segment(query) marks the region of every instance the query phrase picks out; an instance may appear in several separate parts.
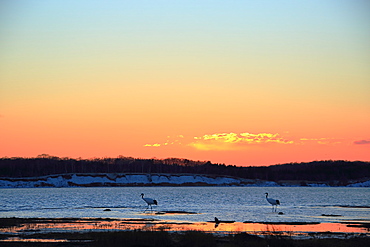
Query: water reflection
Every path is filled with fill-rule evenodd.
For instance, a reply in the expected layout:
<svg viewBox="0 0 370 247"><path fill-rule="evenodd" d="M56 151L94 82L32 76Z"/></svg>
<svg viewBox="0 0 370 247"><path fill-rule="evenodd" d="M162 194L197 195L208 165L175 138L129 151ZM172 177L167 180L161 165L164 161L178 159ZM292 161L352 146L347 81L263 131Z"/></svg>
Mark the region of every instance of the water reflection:
<svg viewBox="0 0 370 247"><path fill-rule="evenodd" d="M65 239L43 239L37 238L39 239L31 238L25 238L15 237L11 237L6 239L1 240L1 242L32 242L47 243L54 242L52 243L59 242L71 242Z"/></svg>
<svg viewBox="0 0 370 247"><path fill-rule="evenodd" d="M235 233L244 232L257 235L280 234L288 235L292 236L310 233L348 233L369 234L369 229L366 225L358 223L349 224L341 223L274 223L232 222L225 222L221 221L215 222L198 222L194 223L174 221L169 222L152 219L79 219L61 220L55 219L51 220L33 219L18 219L17 224L7 226L3 224L0 228L0 234L7 234L31 233L40 232L72 232L117 230L122 231L132 230L155 231L199 231L208 232Z"/></svg>

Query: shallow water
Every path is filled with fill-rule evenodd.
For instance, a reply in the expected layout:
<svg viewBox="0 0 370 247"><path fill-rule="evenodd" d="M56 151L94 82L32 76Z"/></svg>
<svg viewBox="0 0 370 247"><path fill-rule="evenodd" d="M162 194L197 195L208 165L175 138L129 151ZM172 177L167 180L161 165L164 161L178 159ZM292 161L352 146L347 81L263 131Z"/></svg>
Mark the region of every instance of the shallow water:
<svg viewBox="0 0 370 247"><path fill-rule="evenodd" d="M167 221L186 222L200 222L211 221L217 216L220 220L242 222L328 222L370 222L370 188L355 188L333 187L323 188L301 187L116 187L112 188L102 187L96 188L32 188L0 189L0 217L47 218L85 217L94 218L115 218L119 219L134 218L150 218ZM270 197L280 200L281 204L276 212L282 212L282 215L271 211L271 207L265 199L264 192L268 192ZM158 201L158 205L153 207L153 211L144 211L147 207L140 194L145 192L145 197L150 197ZM156 212L177 211L191 212L196 214L179 213L173 214L156 214ZM108 208L112 211L103 211Z"/></svg>

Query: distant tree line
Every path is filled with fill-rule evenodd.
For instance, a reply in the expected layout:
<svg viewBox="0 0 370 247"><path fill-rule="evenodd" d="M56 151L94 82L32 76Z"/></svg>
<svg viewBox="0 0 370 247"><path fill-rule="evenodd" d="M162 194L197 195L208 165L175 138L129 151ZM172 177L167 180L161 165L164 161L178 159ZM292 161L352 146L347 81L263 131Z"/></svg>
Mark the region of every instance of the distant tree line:
<svg viewBox="0 0 370 247"><path fill-rule="evenodd" d="M78 173L171 173L217 175L221 175L237 177L248 179L256 179L274 181L290 180L309 181L338 181L342 184L346 184L348 180L358 180L370 178L370 162L354 161L354 162L338 160L340 161L329 160L304 163L294 163L275 165L263 167L252 166L244 167L232 165L218 164L214 164L208 161L194 161L186 159L173 158L163 159L145 159L120 156L116 158L105 158L83 159L61 158L44 154L33 158L21 158L17 157L9 158L0 158L0 177L14 178L31 177L37 177L55 174Z"/></svg>

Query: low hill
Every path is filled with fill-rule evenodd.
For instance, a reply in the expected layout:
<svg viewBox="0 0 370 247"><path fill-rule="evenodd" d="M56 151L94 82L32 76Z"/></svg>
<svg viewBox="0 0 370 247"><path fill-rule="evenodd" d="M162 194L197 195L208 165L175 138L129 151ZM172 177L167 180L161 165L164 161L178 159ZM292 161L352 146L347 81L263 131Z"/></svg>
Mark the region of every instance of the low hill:
<svg viewBox="0 0 370 247"><path fill-rule="evenodd" d="M194 161L186 159L171 158L167 159L143 159L128 157L108 158L86 159L80 159L62 158L46 155L42 155L35 158L0 158L0 177L5 178L20 178L39 177L60 174L75 174L110 173L125 174L132 173L151 174L155 173L166 174L192 174L215 175L228 176L246 179L262 180L278 182L285 181L302 185L312 182L325 182L332 185L346 185L357 181L362 182L370 179L370 162L354 161L334 161L330 160L322 161L316 161L305 163L294 163L275 165L264 167L257 167L255 166L245 167L221 164L214 164L208 161Z"/></svg>

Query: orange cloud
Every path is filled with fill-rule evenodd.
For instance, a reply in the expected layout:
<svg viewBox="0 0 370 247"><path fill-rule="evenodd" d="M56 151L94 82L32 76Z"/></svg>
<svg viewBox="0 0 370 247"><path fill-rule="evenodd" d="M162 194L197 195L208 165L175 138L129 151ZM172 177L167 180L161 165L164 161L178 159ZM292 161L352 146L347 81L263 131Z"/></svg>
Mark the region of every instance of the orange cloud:
<svg viewBox="0 0 370 247"><path fill-rule="evenodd" d="M290 141L283 138L278 134L266 133L253 134L249 133L239 133L241 134L233 133L218 133L210 135L205 135L201 137L194 137L195 141L188 145L197 148L195 149L204 150L238 150L246 148L248 145L255 144L275 143L282 144L293 144L293 141Z"/></svg>
<svg viewBox="0 0 370 247"><path fill-rule="evenodd" d="M278 134L266 133L253 134L249 133L216 133L214 134L210 134L204 135L200 137L194 137L193 139L186 141L183 145L189 146L201 150L238 150L243 149L251 145L256 144L254 145L270 143L283 144L293 144L293 141L287 140L283 138ZM159 147L164 145L183 144L178 140L172 141L172 142L168 140L166 143L160 144L147 144L143 146L150 147ZM185 138L181 135L176 137Z"/></svg>
<svg viewBox="0 0 370 247"><path fill-rule="evenodd" d="M335 138L301 138L300 140L304 142L308 141L312 141L317 143L318 144L327 145L338 144L342 142Z"/></svg>
<svg viewBox="0 0 370 247"><path fill-rule="evenodd" d="M162 144L156 143L154 144L146 144L143 146L148 147L158 147L162 146Z"/></svg>
<svg viewBox="0 0 370 247"><path fill-rule="evenodd" d="M147 144L144 145L144 147L158 147L177 144L182 144L180 140L178 140L184 138L184 136L182 135L177 135L174 140L170 140L173 139L171 136L167 136L167 141L163 143Z"/></svg>

